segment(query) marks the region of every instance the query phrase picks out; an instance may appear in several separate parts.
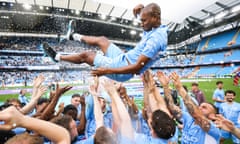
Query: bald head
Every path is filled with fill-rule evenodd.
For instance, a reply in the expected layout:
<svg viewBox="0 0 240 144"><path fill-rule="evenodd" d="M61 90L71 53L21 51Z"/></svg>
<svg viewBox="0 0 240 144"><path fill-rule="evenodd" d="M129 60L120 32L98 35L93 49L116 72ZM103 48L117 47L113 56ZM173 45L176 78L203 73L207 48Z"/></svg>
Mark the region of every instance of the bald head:
<svg viewBox="0 0 240 144"><path fill-rule="evenodd" d="M146 31L149 31L153 29L151 28L156 28L160 26L161 25L161 21L160 14L161 16L160 8L157 4L153 3L149 4L141 10L140 16L141 20L141 24L142 28Z"/></svg>
<svg viewBox="0 0 240 144"><path fill-rule="evenodd" d="M155 3L151 3L147 5L142 9L142 12L147 12L150 16L161 19L161 10L159 6Z"/></svg>

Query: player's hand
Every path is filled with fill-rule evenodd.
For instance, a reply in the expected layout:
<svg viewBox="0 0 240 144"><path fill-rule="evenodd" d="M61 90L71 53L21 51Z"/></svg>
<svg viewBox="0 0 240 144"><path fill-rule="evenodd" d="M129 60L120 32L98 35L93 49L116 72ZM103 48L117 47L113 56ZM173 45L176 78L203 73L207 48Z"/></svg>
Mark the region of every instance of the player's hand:
<svg viewBox="0 0 240 144"><path fill-rule="evenodd" d="M223 117L223 116L219 114L217 115L216 116L215 123L217 127L221 128L222 129L230 132L234 130L235 127L233 122Z"/></svg>
<svg viewBox="0 0 240 144"><path fill-rule="evenodd" d="M101 76L107 74L108 70L107 72L107 68L99 67L99 68L92 70L91 73L92 76Z"/></svg>
<svg viewBox="0 0 240 144"><path fill-rule="evenodd" d="M41 74L35 78L33 82L34 89L35 88L39 88L42 83L45 79L45 77Z"/></svg>
<svg viewBox="0 0 240 144"><path fill-rule="evenodd" d="M135 6L133 10L133 13L136 18L137 18L137 15L140 14L141 10L145 7L144 6L143 4L139 4Z"/></svg>
<svg viewBox="0 0 240 144"><path fill-rule="evenodd" d="M64 87L60 87L58 83L57 82L56 89L55 93L57 97L59 97L63 94L68 91L73 87L68 85Z"/></svg>
<svg viewBox="0 0 240 144"><path fill-rule="evenodd" d="M89 91L93 96L98 96L97 89L98 89L99 81L98 77L96 76L94 76L93 79L94 79L94 83L90 84Z"/></svg>
<svg viewBox="0 0 240 144"><path fill-rule="evenodd" d="M180 80L180 76L175 72L174 72L170 74L170 78L173 82L173 83L176 88L176 89L180 89L182 86L182 84Z"/></svg>
<svg viewBox="0 0 240 144"><path fill-rule="evenodd" d="M23 120L24 115L23 115L13 106L11 106L1 111L0 112L0 121L5 121L3 122L5 123L0 125L0 130L10 130L16 127L21 126L21 124Z"/></svg>
<svg viewBox="0 0 240 144"><path fill-rule="evenodd" d="M169 77L168 77L161 71L157 71L157 75L158 79L162 85L163 86L168 86L169 85L169 81L170 81Z"/></svg>

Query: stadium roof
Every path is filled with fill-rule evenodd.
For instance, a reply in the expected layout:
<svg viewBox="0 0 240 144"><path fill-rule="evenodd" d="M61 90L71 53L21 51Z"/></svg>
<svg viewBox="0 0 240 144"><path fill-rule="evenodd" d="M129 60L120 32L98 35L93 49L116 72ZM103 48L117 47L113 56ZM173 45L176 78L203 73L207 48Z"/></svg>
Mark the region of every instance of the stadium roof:
<svg viewBox="0 0 240 144"><path fill-rule="evenodd" d="M170 32L169 43L178 43L187 39L208 29L222 25L228 23L237 22L239 26L240 12L240 0L154 0L150 2L158 3L162 10L162 14L163 24L168 25ZM141 3L145 5L151 1L141 0L120 0L122 1L114 0L0 0L0 2L8 2L22 4L28 4L38 6L53 7L67 9L71 9L76 12L81 11L99 14L99 15L103 16L107 16L134 21L134 18L132 12L133 7L138 4ZM135 30L141 30L138 24Z"/></svg>
<svg viewBox="0 0 240 144"><path fill-rule="evenodd" d="M128 19L129 20L133 20L132 10L137 4L141 3L145 5L149 3L149 1L143 0L121 0L121 2L114 0L0 0L1 1L34 5L54 7L84 11L102 14L120 18ZM154 0L150 2L154 2L159 4L162 10L162 17L165 21L177 23L183 23L184 19L190 16L195 18L199 20L203 20L208 17L212 15L216 15L218 13L240 4L240 0L209 0L205 1L201 0L180 0L182 1L176 0Z"/></svg>

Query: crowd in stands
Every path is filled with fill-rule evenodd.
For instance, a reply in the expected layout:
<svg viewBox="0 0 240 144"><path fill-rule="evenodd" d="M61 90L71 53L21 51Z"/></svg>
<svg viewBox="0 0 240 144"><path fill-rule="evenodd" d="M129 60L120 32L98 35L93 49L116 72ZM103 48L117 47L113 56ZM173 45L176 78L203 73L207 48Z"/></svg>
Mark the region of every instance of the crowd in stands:
<svg viewBox="0 0 240 144"><path fill-rule="evenodd" d="M100 144L144 144L148 143L175 144L179 142L186 144L190 143L197 144L206 143L217 144L229 138L235 143L240 143L240 130L239 126L240 104L235 102L236 94L233 90L224 89L223 82L219 81L216 84L216 89L213 95L214 104L207 102L203 93L199 88L197 83L192 83L192 89L188 90L180 81L180 77L177 73L173 72L166 76L163 71L158 71L154 74L163 87L164 92L161 94L151 71L149 70L143 74L142 81L144 87L143 92L143 109L139 109L136 105L133 99L129 97L125 87L120 83L104 78L92 77L94 82L88 84L89 88L88 92L81 94L73 94L69 105L65 105L65 101L57 105L59 98L73 87L68 85L63 87L57 85L54 91L50 94L49 98L41 98L47 89L44 85L45 77L41 74L35 77L32 83L33 84L31 97L25 97L26 90L21 90L18 98L8 99L4 104L0 106L0 139L1 143L7 142L7 144L25 142L29 144L57 143L58 144L91 144L95 143ZM169 84L170 80L173 82L175 89L171 88Z"/></svg>
<svg viewBox="0 0 240 144"><path fill-rule="evenodd" d="M43 57L37 56L32 56L27 55L23 56L0 56L1 62L0 61L0 66L34 66L55 65L55 63L48 59Z"/></svg>
<svg viewBox="0 0 240 144"><path fill-rule="evenodd" d="M22 86L31 84L35 77L42 73L46 78L46 82L49 83L53 81L57 82L68 83L86 82L86 77L89 76L88 71L81 71L81 72L72 70L74 71L70 71L52 72L33 72L29 71L5 72L0 72L0 85L3 86L9 86L20 85Z"/></svg>
<svg viewBox="0 0 240 144"><path fill-rule="evenodd" d="M172 56L170 55L163 58L162 58L153 65L153 67L164 66L173 66L186 65L193 64L194 58L195 58L195 54L189 54L187 55L176 55Z"/></svg>

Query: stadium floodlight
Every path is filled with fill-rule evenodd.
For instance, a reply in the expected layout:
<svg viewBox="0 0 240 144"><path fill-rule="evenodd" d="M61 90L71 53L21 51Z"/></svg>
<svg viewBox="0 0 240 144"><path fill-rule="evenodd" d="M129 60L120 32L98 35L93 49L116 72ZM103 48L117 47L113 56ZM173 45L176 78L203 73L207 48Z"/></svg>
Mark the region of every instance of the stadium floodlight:
<svg viewBox="0 0 240 144"><path fill-rule="evenodd" d="M79 9L78 11L77 9L75 12L76 15L79 15L80 13Z"/></svg>
<svg viewBox="0 0 240 144"><path fill-rule="evenodd" d="M136 35L137 32L135 30L131 30L130 33L132 35Z"/></svg>
<svg viewBox="0 0 240 144"><path fill-rule="evenodd" d="M4 2L3 1L2 6L5 6L7 4Z"/></svg>
<svg viewBox="0 0 240 144"><path fill-rule="evenodd" d="M209 18L204 21L206 23L204 24L209 24L215 20L213 19L215 18L211 17Z"/></svg>
<svg viewBox="0 0 240 144"><path fill-rule="evenodd" d="M46 10L49 10L49 7L46 7Z"/></svg>
<svg viewBox="0 0 240 144"><path fill-rule="evenodd" d="M101 14L100 16L102 20L104 20L108 17L104 14Z"/></svg>
<svg viewBox="0 0 240 144"><path fill-rule="evenodd" d="M27 10L29 10L33 7L31 5L26 3L27 4L23 4L23 8Z"/></svg>
<svg viewBox="0 0 240 144"><path fill-rule="evenodd" d="M139 36L142 37L143 35L143 33L139 33Z"/></svg>
<svg viewBox="0 0 240 144"><path fill-rule="evenodd" d="M39 6L39 9L42 10L45 8L43 6Z"/></svg>
<svg viewBox="0 0 240 144"><path fill-rule="evenodd" d="M113 21L117 20L116 19L116 17L112 16L111 19Z"/></svg>
<svg viewBox="0 0 240 144"><path fill-rule="evenodd" d="M238 6L233 7L231 10L232 13L236 12L240 10L240 5L236 5Z"/></svg>
<svg viewBox="0 0 240 144"><path fill-rule="evenodd" d="M227 15L228 12L226 11L224 11L220 13L215 16L215 19L220 19Z"/></svg>

